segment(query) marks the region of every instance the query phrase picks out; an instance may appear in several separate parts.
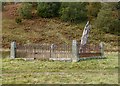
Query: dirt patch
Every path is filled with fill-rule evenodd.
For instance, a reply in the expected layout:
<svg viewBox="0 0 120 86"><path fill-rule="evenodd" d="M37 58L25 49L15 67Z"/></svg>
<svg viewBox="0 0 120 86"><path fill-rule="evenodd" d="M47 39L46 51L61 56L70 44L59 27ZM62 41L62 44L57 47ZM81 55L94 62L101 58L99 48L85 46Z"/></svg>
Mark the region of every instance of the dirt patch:
<svg viewBox="0 0 120 86"><path fill-rule="evenodd" d="M2 13L3 18L6 17L4 18L14 19L17 15L18 17L17 9L18 11L18 8L22 5L20 4L8 4L10 5L5 5L4 7L4 11Z"/></svg>

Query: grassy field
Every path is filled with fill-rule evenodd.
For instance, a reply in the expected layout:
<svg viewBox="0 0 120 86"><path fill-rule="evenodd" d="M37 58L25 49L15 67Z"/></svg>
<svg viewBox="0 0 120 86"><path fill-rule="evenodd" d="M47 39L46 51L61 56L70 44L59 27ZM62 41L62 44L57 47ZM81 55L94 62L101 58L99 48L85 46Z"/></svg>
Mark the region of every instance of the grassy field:
<svg viewBox="0 0 120 86"><path fill-rule="evenodd" d="M70 84L118 84L118 58L117 54L113 53L114 54L107 54L107 59L97 59L81 61L76 63L70 62L48 61L42 61L38 60L30 61L25 61L21 59L16 59L14 60L6 58L2 59L2 83L5 84L43 84L56 84L60 83L61 84L65 83Z"/></svg>

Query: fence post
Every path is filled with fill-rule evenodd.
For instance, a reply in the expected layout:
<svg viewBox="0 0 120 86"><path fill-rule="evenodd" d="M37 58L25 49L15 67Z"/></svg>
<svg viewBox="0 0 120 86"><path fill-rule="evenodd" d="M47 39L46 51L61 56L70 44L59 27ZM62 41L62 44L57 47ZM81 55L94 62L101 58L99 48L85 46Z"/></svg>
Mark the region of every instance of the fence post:
<svg viewBox="0 0 120 86"><path fill-rule="evenodd" d="M77 42L78 41L74 40L72 42L72 57L73 55L72 60L73 62L77 62L79 60L78 49Z"/></svg>
<svg viewBox="0 0 120 86"><path fill-rule="evenodd" d="M10 58L14 59L15 57L16 59L16 42L12 41L14 42L11 42L11 47L10 54Z"/></svg>
<svg viewBox="0 0 120 86"><path fill-rule="evenodd" d="M53 58L54 46L54 44L51 44L50 49L50 58Z"/></svg>
<svg viewBox="0 0 120 86"><path fill-rule="evenodd" d="M104 46L103 42L100 43L100 47L101 51L100 49L102 59L104 56Z"/></svg>

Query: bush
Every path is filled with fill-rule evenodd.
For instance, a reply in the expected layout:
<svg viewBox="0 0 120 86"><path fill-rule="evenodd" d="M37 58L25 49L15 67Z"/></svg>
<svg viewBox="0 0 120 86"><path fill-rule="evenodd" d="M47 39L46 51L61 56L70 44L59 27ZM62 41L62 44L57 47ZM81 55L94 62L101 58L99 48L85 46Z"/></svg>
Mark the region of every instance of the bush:
<svg viewBox="0 0 120 86"><path fill-rule="evenodd" d="M40 16L44 18L47 18L54 17L58 16L58 12L60 7L60 3L58 2L40 2L39 4L38 2L37 11L38 16Z"/></svg>
<svg viewBox="0 0 120 86"><path fill-rule="evenodd" d="M87 15L89 20L91 21L91 20L96 18L99 11L101 7L101 3L99 2L88 2L90 3L86 6L87 10Z"/></svg>
<svg viewBox="0 0 120 86"><path fill-rule="evenodd" d="M101 7L99 14L98 12L98 16L95 22L95 23L98 28L102 28L100 29L107 33L112 33L113 34L120 35L120 28L119 30L120 23L118 14L118 10L116 9L116 5L118 4L115 3L103 3L102 5L102 9Z"/></svg>
<svg viewBox="0 0 120 86"><path fill-rule="evenodd" d="M28 19L32 18L32 5L29 3L23 3L21 7L19 9L19 13L22 18Z"/></svg>
<svg viewBox="0 0 120 86"><path fill-rule="evenodd" d="M77 3L79 2L74 3L69 2L65 3L62 3L60 10L59 14L60 12L60 18L64 21L78 22L83 21L87 19L87 15L86 12L87 12L86 8L86 4L84 3L79 3L81 2Z"/></svg>
<svg viewBox="0 0 120 86"><path fill-rule="evenodd" d="M20 24L22 21L22 19L20 18L15 18L15 22L18 24Z"/></svg>
<svg viewBox="0 0 120 86"><path fill-rule="evenodd" d="M4 7L6 4L6 2L0 2L0 7L2 4L2 9L0 8L1 11L4 11Z"/></svg>

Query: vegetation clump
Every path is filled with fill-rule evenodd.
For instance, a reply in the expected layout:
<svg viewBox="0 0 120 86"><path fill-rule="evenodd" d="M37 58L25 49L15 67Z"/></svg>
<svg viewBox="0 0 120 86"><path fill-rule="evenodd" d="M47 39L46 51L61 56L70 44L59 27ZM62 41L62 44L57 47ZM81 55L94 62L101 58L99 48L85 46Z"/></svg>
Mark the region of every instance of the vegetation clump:
<svg viewBox="0 0 120 86"><path fill-rule="evenodd" d="M40 2L39 4L38 2L37 11L38 16L45 18L55 17L58 16L59 9L60 5L60 3L54 2L46 2L48 3L44 2Z"/></svg>
<svg viewBox="0 0 120 86"><path fill-rule="evenodd" d="M86 20L87 18L87 12L86 14L87 10L86 7L86 3L79 3L81 2L77 3L78 2L74 3L66 2L68 3L62 3L60 10L59 14L60 12L60 18L64 21L76 22L80 22Z"/></svg>
<svg viewBox="0 0 120 86"><path fill-rule="evenodd" d="M18 24L21 24L22 20L22 19L18 17L19 18L15 18L15 22Z"/></svg>
<svg viewBox="0 0 120 86"><path fill-rule="evenodd" d="M120 9L120 8L118 8L116 7L120 4L118 3L103 3L99 13L98 12L98 16L95 22L97 27L102 29L104 32L113 34L120 35L120 29L119 28L120 24L119 15L118 14L119 10L117 9Z"/></svg>
<svg viewBox="0 0 120 86"><path fill-rule="evenodd" d="M19 13L21 17L27 19L31 19L32 17L32 4L28 3L23 3L21 7L19 9Z"/></svg>

